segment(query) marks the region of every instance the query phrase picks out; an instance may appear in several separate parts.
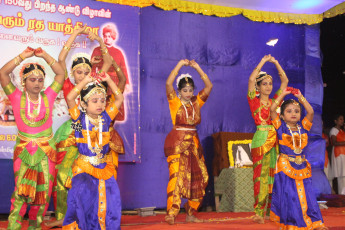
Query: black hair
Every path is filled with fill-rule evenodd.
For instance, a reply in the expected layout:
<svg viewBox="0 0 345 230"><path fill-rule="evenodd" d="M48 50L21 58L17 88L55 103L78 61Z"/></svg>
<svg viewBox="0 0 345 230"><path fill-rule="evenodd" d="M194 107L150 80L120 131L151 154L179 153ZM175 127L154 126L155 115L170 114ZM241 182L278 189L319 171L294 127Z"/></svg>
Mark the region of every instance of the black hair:
<svg viewBox="0 0 345 230"><path fill-rule="evenodd" d="M344 119L344 116L341 114L337 114L334 116L334 120L338 120L342 115Z"/></svg>
<svg viewBox="0 0 345 230"><path fill-rule="evenodd" d="M297 101L293 99L289 99L285 101L284 101L281 106L281 115L284 115L284 112L286 108L289 104L298 103L299 106L301 111L302 111L302 108L300 103L296 102Z"/></svg>
<svg viewBox="0 0 345 230"><path fill-rule="evenodd" d="M188 77L184 77L179 81L178 86L178 90L180 90L186 86L188 84L186 83L190 84L190 86L194 89L195 87L194 82L192 78ZM189 80L187 81L186 82L186 78Z"/></svg>
<svg viewBox="0 0 345 230"><path fill-rule="evenodd" d="M84 101L84 97L93 89L96 87L101 87L106 90L104 91L107 92L107 88L108 86L107 82L104 81L99 84L93 84L89 85L86 89L84 88L81 90L80 95L81 101L82 101L87 104L87 103L88 102Z"/></svg>
<svg viewBox="0 0 345 230"><path fill-rule="evenodd" d="M23 68L23 72L22 74L24 75L36 69L41 70L43 73L45 77L45 72L43 68L40 64L35 63L31 63L27 65L26 65L24 69Z"/></svg>
<svg viewBox="0 0 345 230"><path fill-rule="evenodd" d="M263 77L269 74L265 73L262 73L258 75L257 78L257 79L261 79L260 80L256 82L257 86L260 86L262 81L265 79L267 79Z"/></svg>
<svg viewBox="0 0 345 230"><path fill-rule="evenodd" d="M72 69L77 65L83 63L87 64L91 67L89 68L92 68L92 66L88 58L83 57L79 57L75 59L74 58L72 65Z"/></svg>

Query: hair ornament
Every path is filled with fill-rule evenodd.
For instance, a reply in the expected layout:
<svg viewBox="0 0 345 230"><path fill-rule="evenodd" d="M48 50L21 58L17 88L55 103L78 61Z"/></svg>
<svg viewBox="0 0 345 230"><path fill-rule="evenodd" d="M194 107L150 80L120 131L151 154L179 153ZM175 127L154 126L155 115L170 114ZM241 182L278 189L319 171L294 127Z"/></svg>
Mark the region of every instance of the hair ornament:
<svg viewBox="0 0 345 230"><path fill-rule="evenodd" d="M24 65L20 71L20 75L21 81L22 86L24 86L24 82L26 78L32 74L35 76L37 76L42 75L44 79L45 77L44 68L43 66L38 64L39 63L28 63ZM25 74L24 73L25 69L29 69L33 66L35 68ZM41 68L40 70L38 66L42 67Z"/></svg>
<svg viewBox="0 0 345 230"><path fill-rule="evenodd" d="M191 78L192 80L192 76L191 75L187 73L188 74L181 74L176 80L176 84L177 88L181 79L185 78L185 79L188 84L188 78ZM189 84L188 85L189 87Z"/></svg>

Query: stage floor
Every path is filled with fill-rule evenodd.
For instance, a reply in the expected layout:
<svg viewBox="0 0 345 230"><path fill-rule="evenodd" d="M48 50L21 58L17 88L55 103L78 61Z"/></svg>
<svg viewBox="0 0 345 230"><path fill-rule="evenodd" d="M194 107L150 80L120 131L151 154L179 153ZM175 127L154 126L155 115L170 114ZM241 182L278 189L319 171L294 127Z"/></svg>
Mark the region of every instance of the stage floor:
<svg viewBox="0 0 345 230"><path fill-rule="evenodd" d="M182 213L177 218L177 223L174 225L169 225L164 222L164 214L159 214L155 216L143 217L135 215L123 215L122 220L121 229L130 230L130 229L141 230L163 230L167 229L186 230L234 229L251 229L260 230L277 229L277 227L274 223L267 220L265 224L257 224L252 222L251 218L255 213L233 213L229 212L225 213L209 212L200 212L196 216L205 220L205 223L189 224L185 223L186 214ZM330 208L321 210L326 226L331 230L345 230L345 207L340 208ZM0 230L7 228L7 221L0 221ZM28 225L28 221L24 221L23 225L23 229L26 229ZM42 230L50 229L43 225ZM45 223L51 222L52 220L48 221L45 221ZM54 229L62 229L60 228L51 228Z"/></svg>

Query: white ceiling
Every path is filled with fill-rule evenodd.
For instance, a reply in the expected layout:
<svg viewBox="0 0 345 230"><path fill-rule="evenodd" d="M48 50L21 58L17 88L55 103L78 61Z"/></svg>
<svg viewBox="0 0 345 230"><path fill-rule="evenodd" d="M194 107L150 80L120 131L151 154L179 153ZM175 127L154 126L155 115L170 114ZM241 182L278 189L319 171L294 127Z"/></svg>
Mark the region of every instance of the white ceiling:
<svg viewBox="0 0 345 230"><path fill-rule="evenodd" d="M196 2L215 5L254 10L264 11L279 12L287 13L308 14L321 14L333 7L345 1L337 0L186 0L192 2Z"/></svg>

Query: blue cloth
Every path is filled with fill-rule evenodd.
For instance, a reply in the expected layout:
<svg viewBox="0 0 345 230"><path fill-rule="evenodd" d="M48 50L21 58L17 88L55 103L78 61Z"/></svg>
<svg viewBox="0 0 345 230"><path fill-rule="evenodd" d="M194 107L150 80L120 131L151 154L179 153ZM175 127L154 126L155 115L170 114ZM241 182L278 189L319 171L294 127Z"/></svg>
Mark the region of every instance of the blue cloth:
<svg viewBox="0 0 345 230"><path fill-rule="evenodd" d="M81 230L96 230L101 229L98 213L99 213L99 200L100 196L106 196L106 206L105 229L116 230L120 229L121 215L121 199L118 184L113 176L105 181L106 194L99 193L99 183L104 179L98 179L86 173L80 173L72 177L72 188L68 191L67 206L67 210L63 225L68 225L76 222ZM88 156L95 156L96 154L89 149L87 143L79 143L77 138L88 138L83 136L82 131L86 130L85 113L81 113L77 119L72 121L81 123L82 130L77 130L75 132L79 153ZM111 121L111 119L105 110L101 115L102 116L103 124L102 133L109 132L109 128ZM109 151L109 142L103 146L101 153L102 157ZM107 163L105 162L93 167L101 168L102 169L106 167ZM89 127L89 131L94 130L94 132L98 132L90 122ZM94 139L98 142L98 138Z"/></svg>
<svg viewBox="0 0 345 230"><path fill-rule="evenodd" d="M98 188L99 180L90 175L85 173L81 173L73 177L72 182L72 188L68 191L67 210L63 225L67 225L76 221L80 229L85 230L96 230L101 229L98 219L98 209L99 195ZM105 181L106 187L106 200L107 204L106 209L106 218L105 222L107 230L116 230L120 229L121 215L121 201L119 189L116 181L114 177L112 177Z"/></svg>
<svg viewBox="0 0 345 230"><path fill-rule="evenodd" d="M320 225L324 222L315 196L313 190L311 175L307 175L305 179L297 180L284 173L284 171L281 171L275 174L272 196L271 210L279 219L279 223L285 226L310 227L316 222L321 221ZM284 144L287 142L283 142L283 135L287 135L292 136L284 121L281 121L280 127L277 127L277 134L279 141L279 146L280 152L285 154L293 158L297 156L305 157L305 152L306 148L303 148L302 154L297 154L289 147ZM301 170L311 166L305 162L298 164L290 161L290 164L293 169ZM299 121L298 125L301 127L300 134L308 133L304 126L303 127ZM307 203L306 207L306 217L303 217L303 213L304 197ZM286 162L279 160L278 161L278 167L286 167ZM295 145L299 147L299 141L295 139ZM306 223L309 216L311 223ZM300 190L298 191L297 186Z"/></svg>

